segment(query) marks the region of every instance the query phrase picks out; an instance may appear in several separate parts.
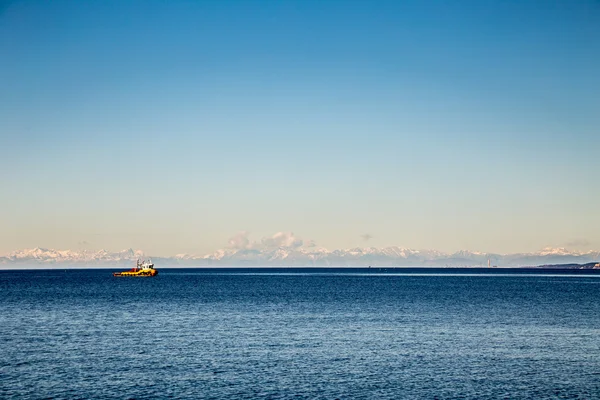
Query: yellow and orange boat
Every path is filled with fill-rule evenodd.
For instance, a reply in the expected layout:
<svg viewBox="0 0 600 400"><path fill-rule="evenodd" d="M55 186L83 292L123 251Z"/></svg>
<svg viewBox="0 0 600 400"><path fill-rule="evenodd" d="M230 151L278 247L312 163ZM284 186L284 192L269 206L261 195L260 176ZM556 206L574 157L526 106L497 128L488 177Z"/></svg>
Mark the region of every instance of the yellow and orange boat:
<svg viewBox="0 0 600 400"><path fill-rule="evenodd" d="M142 260L142 263L137 259L136 267L128 271L121 272L117 272L113 273L113 276L118 277L152 277L157 275L158 271L154 268L154 264L150 261L146 261Z"/></svg>

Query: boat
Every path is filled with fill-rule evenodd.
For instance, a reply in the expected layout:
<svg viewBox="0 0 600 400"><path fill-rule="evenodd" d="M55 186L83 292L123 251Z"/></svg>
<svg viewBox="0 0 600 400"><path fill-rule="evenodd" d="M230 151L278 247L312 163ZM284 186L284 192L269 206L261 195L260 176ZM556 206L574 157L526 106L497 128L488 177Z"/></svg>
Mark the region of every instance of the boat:
<svg viewBox="0 0 600 400"><path fill-rule="evenodd" d="M158 271L154 268L154 264L150 261L142 260L142 262L138 259L136 263L136 267L128 271L121 272L117 272L113 273L113 276L118 277L152 277L157 275Z"/></svg>

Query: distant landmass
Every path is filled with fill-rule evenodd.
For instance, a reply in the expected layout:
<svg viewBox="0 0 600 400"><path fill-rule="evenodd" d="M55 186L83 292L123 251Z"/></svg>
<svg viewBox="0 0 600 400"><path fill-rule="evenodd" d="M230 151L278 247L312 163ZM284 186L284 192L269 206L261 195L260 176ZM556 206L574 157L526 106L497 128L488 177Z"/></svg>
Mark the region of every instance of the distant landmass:
<svg viewBox="0 0 600 400"><path fill-rule="evenodd" d="M549 269L600 269L600 263L592 262L584 264L559 264L543 265L539 265L534 268Z"/></svg>
<svg viewBox="0 0 600 400"><path fill-rule="evenodd" d="M395 246L380 248L373 247L330 250L319 247L302 246L272 247L265 246L261 248L228 248L219 250L211 254L200 256L181 254L170 257L151 257L158 267L195 266L212 266L216 267L237 266L245 267L258 266L308 266L373 267L392 266L403 267L488 267L488 261L491 266L506 267L568 268L594 268L600 260L600 251L577 252L561 248L547 248L531 253L500 254L463 251L452 253L445 253L434 250L420 250L408 249ZM16 251L4 256L0 257L0 266L5 268L33 266L39 265L98 266L130 265L137 259L149 257L142 250L127 249L119 252L80 250L82 251L36 248Z"/></svg>

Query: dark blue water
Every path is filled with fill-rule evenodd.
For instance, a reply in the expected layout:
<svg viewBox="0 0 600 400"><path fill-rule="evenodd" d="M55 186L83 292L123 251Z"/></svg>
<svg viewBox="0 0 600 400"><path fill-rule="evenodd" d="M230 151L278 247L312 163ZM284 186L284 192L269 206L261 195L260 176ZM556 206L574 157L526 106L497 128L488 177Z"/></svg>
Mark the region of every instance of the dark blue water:
<svg viewBox="0 0 600 400"><path fill-rule="evenodd" d="M591 273L494 271L491 275L480 271L404 270L171 270L163 269L157 278L113 278L108 270L30 271L0 271L0 398L293 398L600 398L600 276Z"/></svg>

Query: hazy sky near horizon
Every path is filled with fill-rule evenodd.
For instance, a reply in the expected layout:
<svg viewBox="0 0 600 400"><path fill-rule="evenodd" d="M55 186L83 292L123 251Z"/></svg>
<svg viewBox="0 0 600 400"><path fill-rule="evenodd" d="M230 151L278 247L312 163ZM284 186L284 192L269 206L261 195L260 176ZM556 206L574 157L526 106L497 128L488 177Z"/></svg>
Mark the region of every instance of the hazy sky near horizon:
<svg viewBox="0 0 600 400"><path fill-rule="evenodd" d="M499 252L533 251L549 245L579 249L600 247L600 1L516 1L302 1L13 1L0 8L0 253L28 247L117 249L135 247L155 255L213 252L239 231L248 231L255 240L284 230L328 248L394 245L450 251L462 249Z"/></svg>

